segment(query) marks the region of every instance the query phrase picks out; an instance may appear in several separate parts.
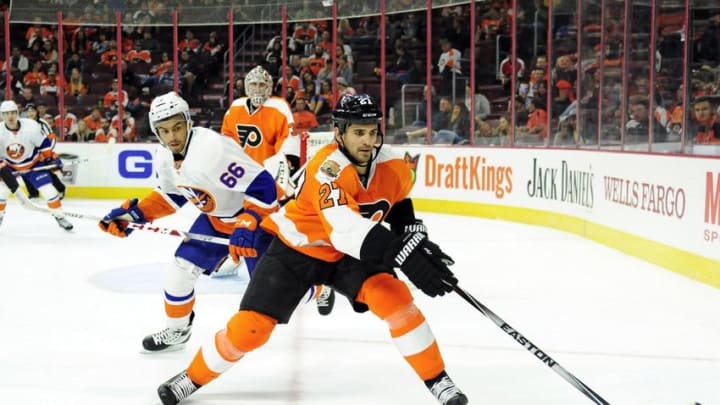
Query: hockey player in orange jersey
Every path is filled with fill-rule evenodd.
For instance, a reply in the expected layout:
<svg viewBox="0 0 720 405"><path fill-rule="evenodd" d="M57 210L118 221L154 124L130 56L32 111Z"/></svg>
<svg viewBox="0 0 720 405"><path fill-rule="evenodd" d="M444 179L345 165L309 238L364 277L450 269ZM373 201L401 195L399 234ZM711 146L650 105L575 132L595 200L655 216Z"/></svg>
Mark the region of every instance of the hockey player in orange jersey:
<svg viewBox="0 0 720 405"><path fill-rule="evenodd" d="M468 400L446 373L443 359L434 336L405 283L397 279L393 269L398 267L420 290L432 297L450 292L458 281L447 267L454 262L437 245L429 241L424 226L416 220L409 194L412 187L412 175L409 167L385 145L379 131L382 114L375 100L364 94L343 96L333 112L335 142L320 149L301 172L296 198L263 221L262 227L277 234L256 269L245 293L238 312L228 321L226 328L217 332L211 342L200 349L187 368L158 387L158 394L164 405L175 405L226 371L246 354L265 344L277 324L287 323L308 287L317 283L328 284L349 300L357 312L369 311L387 323L393 341L405 359L441 405L466 405ZM382 225L383 220L390 225L390 231Z"/></svg>
<svg viewBox="0 0 720 405"><path fill-rule="evenodd" d="M293 196L295 190L290 178L299 167L300 144L299 136L291 133L294 122L292 112L284 99L272 96L273 82L272 76L261 66L257 66L246 74L244 81L247 97L240 97L233 102L224 116L221 133L237 140L249 156L262 165L272 174L278 186L278 199L282 202ZM334 304L334 292L328 286L315 286L311 288L319 311L323 316L329 314ZM237 266L227 261L213 276L237 275Z"/></svg>

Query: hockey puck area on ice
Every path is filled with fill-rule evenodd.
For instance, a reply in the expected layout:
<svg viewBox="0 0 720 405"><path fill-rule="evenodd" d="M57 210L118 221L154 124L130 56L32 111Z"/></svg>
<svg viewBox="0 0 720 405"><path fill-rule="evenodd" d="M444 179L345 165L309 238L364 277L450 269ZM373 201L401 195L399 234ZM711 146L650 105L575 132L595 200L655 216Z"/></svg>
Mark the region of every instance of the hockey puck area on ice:
<svg viewBox="0 0 720 405"><path fill-rule="evenodd" d="M165 273L171 262L160 262L158 263L145 263L108 269L95 274L89 278L89 282L95 287L106 290L123 293L157 293L163 290L165 279ZM202 294L238 294L244 292L249 280L246 269L242 267L236 276L232 276L215 278L201 275L195 286L196 292Z"/></svg>

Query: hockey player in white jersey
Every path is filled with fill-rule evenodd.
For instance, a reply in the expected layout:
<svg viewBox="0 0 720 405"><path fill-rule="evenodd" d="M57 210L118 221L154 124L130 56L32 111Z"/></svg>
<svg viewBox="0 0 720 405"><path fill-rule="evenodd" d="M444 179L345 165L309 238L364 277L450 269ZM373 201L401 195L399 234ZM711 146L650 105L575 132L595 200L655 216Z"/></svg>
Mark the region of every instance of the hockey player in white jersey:
<svg viewBox="0 0 720 405"><path fill-rule="evenodd" d="M147 352L180 350L190 337L194 314L193 310L195 299L194 285L201 274L210 275L229 254L236 263L243 256L251 273L260 256L266 249L272 237L258 226L262 219L278 209L275 181L269 172L247 155L236 141L206 128L192 126L188 103L173 92L154 98L149 113L149 125L163 147L158 149L154 163L159 183L157 188L143 199L129 199L105 216L99 225L102 230L115 236L126 237L133 231L127 227L127 222L146 223L174 213L188 201L195 205L201 212L191 227L189 232L207 235L230 238L230 246L192 240L182 242L176 250L173 264L168 268L164 290L164 298L167 321L165 330L146 336L141 344Z"/></svg>
<svg viewBox="0 0 720 405"><path fill-rule="evenodd" d="M65 217L60 210L61 206L61 199L57 189L52 185L52 178L49 170L40 170L36 168L48 166L56 168L62 164L57 159L53 158L53 140L47 137L40 126L36 121L25 118L19 118L19 109L16 103L10 99L0 103L0 113L4 122L0 127L0 159L4 161L9 169L17 173L25 173L24 178L40 191L47 202L48 208L53 211L53 215L59 226L68 231L72 230L73 226ZM4 214L8 194L13 191L5 181L0 186L0 222Z"/></svg>

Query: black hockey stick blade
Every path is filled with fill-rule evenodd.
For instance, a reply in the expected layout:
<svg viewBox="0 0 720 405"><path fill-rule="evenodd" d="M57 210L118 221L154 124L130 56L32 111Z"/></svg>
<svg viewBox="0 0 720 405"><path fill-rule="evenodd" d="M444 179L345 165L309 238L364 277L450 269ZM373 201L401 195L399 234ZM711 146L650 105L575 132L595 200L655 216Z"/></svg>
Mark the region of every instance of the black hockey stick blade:
<svg viewBox="0 0 720 405"><path fill-rule="evenodd" d="M492 321L511 337L559 375L581 392L596 404L601 405L610 405L610 403L603 398L588 386L553 359L544 351L532 343L518 331L512 327L487 307L476 299L470 294L457 285L452 288L459 296Z"/></svg>

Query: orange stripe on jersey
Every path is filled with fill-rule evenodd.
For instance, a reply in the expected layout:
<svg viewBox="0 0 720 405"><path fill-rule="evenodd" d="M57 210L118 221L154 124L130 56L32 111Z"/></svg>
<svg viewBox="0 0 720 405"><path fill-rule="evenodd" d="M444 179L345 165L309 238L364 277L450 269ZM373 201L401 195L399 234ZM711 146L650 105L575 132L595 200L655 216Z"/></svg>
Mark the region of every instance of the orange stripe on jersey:
<svg viewBox="0 0 720 405"><path fill-rule="evenodd" d="M223 359L229 362L235 362L239 360L243 357L245 353L241 351L234 347L232 343L227 336L226 330L224 329L216 333L215 338L215 345L218 352Z"/></svg>
<svg viewBox="0 0 720 405"><path fill-rule="evenodd" d="M61 206L61 200L59 199L55 199L57 200L50 200L47 202L47 206L51 209L59 209Z"/></svg>
<svg viewBox="0 0 720 405"><path fill-rule="evenodd" d="M161 194L154 190L153 192L138 202L138 206L148 221L151 221L174 213L176 210Z"/></svg>
<svg viewBox="0 0 720 405"><path fill-rule="evenodd" d="M3 203L0 203L0 212L4 211L6 207L6 203L5 202L1 202Z"/></svg>
<svg viewBox="0 0 720 405"><path fill-rule="evenodd" d="M245 96L234 102L225 114L221 129L222 134L237 140L251 158L262 165L265 160L279 152L284 141L289 136L292 119L292 113L284 100L277 97L271 97L258 109L251 114L248 108L249 100Z"/></svg>
<svg viewBox="0 0 720 405"><path fill-rule="evenodd" d="M186 303L177 305L178 304L172 304L165 300L165 311L168 317L173 318L180 318L189 315L192 311L194 305L195 299L194 297L193 299Z"/></svg>

